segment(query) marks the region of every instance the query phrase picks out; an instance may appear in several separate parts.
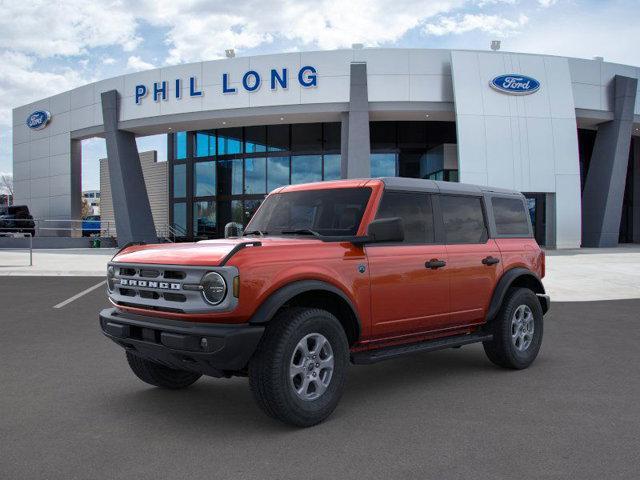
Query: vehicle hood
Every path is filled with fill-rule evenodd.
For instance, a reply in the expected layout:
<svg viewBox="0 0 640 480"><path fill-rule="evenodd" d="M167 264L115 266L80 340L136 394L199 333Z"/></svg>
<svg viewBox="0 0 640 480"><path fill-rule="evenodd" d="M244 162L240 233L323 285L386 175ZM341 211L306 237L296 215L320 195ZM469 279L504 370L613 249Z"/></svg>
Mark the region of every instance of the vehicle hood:
<svg viewBox="0 0 640 480"><path fill-rule="evenodd" d="M283 249L298 245L316 244L322 241L314 238L286 237L255 237L251 236L238 239L230 239L208 240L191 243L180 243L160 244L138 245L129 247L120 252L114 257L113 261L124 263L195 266L218 266L228 254L239 244L250 242L260 242L263 247L279 247ZM247 250L242 250L238 255L246 254ZM248 249L257 247L249 246Z"/></svg>

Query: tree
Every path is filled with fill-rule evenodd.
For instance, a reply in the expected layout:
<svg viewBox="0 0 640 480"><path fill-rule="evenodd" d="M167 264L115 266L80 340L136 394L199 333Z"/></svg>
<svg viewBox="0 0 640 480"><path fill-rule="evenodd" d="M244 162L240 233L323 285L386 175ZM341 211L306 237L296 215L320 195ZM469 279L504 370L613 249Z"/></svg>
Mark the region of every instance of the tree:
<svg viewBox="0 0 640 480"><path fill-rule="evenodd" d="M14 197L14 191L13 176L10 174L2 173L0 176L0 194L6 195L6 200L7 206L11 204Z"/></svg>
<svg viewBox="0 0 640 480"><path fill-rule="evenodd" d="M83 198L82 201L82 212L81 214L82 218L85 218L93 213L92 208L87 199Z"/></svg>

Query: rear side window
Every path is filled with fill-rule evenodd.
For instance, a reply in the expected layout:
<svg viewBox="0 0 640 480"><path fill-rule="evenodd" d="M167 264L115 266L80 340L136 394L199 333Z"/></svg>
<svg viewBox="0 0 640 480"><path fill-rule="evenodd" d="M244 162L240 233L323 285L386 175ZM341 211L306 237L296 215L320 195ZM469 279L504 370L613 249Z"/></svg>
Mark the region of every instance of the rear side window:
<svg viewBox="0 0 640 480"><path fill-rule="evenodd" d="M485 243L488 237L483 212L481 200L479 197L442 195L440 198L446 241L449 244Z"/></svg>
<svg viewBox="0 0 640 480"><path fill-rule="evenodd" d="M491 202L496 225L496 231L498 235L521 236L530 236L528 214L525 210L524 202L519 198L505 198L493 197Z"/></svg>
<svg viewBox="0 0 640 480"><path fill-rule="evenodd" d="M376 218L389 218L398 217L402 219L404 227L404 243L422 244L434 242L434 226L431 196L427 194L394 192L388 191L384 193Z"/></svg>

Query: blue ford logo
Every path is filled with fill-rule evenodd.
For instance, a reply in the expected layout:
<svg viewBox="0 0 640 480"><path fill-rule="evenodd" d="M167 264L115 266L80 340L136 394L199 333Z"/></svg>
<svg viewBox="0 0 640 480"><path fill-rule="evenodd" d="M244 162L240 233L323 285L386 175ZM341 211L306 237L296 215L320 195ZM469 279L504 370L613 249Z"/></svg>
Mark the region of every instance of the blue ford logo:
<svg viewBox="0 0 640 480"><path fill-rule="evenodd" d="M490 86L494 89L503 93L515 95L525 95L534 93L540 89L540 82L534 78L518 74L507 74L505 75L501 75L494 78L490 81Z"/></svg>
<svg viewBox="0 0 640 480"><path fill-rule="evenodd" d="M49 122L51 118L50 112L42 110L38 110L29 115L26 121L26 125L31 129L38 130L45 128Z"/></svg>

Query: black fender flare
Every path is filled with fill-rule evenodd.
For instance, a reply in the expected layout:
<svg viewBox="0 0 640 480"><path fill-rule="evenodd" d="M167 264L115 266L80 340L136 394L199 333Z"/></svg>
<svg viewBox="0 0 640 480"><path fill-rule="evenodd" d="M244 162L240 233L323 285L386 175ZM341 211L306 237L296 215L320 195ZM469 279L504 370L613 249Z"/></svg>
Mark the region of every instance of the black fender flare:
<svg viewBox="0 0 640 480"><path fill-rule="evenodd" d="M249 323L255 325L263 325L269 322L280 308L293 298L302 293L316 290L325 291L336 295L345 301L351 310L353 315L356 320L357 335L359 336L362 330L361 322L357 310L348 296L339 288L329 283L319 280L300 280L288 284L280 288L271 294L260 306L253 315Z"/></svg>
<svg viewBox="0 0 640 480"><path fill-rule="evenodd" d="M508 290L516 280L525 277L527 282L532 286L535 294L545 294L544 287L539 277L533 271L520 267L516 267L504 272L494 290L493 294L486 317L487 322L493 320L498 313ZM546 305L542 305L544 311Z"/></svg>

